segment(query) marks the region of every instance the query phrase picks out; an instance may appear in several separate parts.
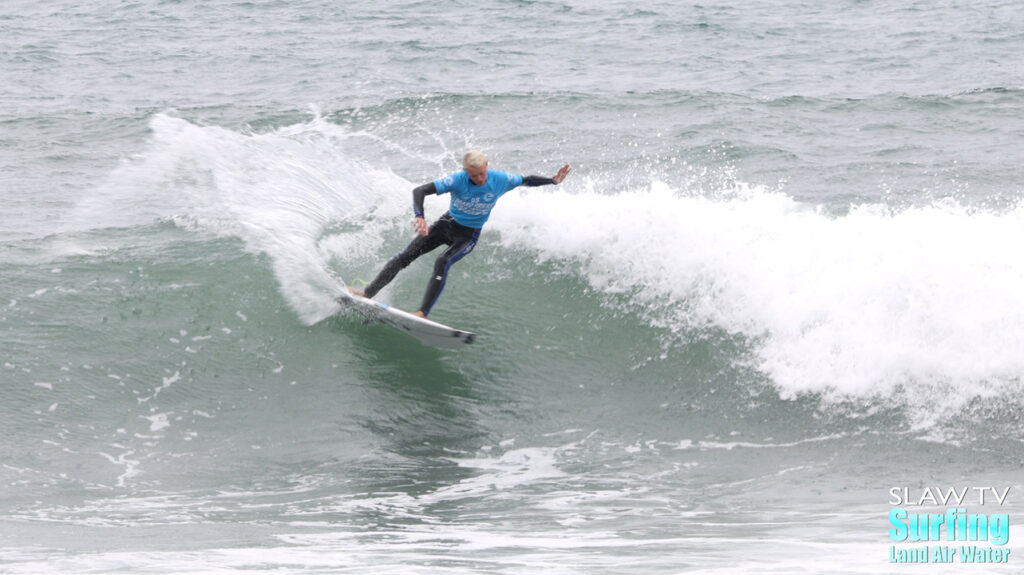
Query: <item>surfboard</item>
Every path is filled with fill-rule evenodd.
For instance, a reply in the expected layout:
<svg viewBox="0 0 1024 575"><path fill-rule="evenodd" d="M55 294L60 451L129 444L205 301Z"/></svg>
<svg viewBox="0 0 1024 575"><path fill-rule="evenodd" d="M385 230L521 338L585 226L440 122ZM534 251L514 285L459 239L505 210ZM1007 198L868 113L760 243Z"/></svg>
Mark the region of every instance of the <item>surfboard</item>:
<svg viewBox="0 0 1024 575"><path fill-rule="evenodd" d="M385 304L351 293L345 290L336 300L343 308L358 313L368 320L388 326L415 338L425 345L442 348L460 348L475 341L475 333L457 329L428 319L423 318Z"/></svg>

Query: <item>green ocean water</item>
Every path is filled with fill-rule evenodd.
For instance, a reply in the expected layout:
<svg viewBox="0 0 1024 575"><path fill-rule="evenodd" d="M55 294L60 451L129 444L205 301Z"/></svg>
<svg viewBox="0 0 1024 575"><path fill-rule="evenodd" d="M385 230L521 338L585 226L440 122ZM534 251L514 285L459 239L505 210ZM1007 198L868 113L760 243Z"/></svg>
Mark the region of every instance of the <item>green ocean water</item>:
<svg viewBox="0 0 1024 575"><path fill-rule="evenodd" d="M942 514L948 506L920 498L925 489L1011 488L1004 503L966 498L969 513L1009 513L1008 543L1010 563L976 568L1015 573L1021 481L1021 383L1024 343L1021 182L1023 12L1014 2L847 2L824 7L800 2L725 4L523 2L358 4L181 2L7 3L0 10L0 192L6 211L0 222L0 573L537 573L960 573L961 564L896 565L889 552L923 546L890 538L890 509ZM411 188L456 170L464 150L484 148L496 169L549 176L567 161L575 170L561 186L516 190L501 199L472 254L455 266L432 318L479 333L478 342L460 352L429 349L398 332L339 313L334 297L343 284L369 278L411 239ZM428 255L403 272L379 297L407 309L419 302L432 262ZM445 198L430 197L428 219L444 213ZM913 502L892 502L892 487L909 489Z"/></svg>

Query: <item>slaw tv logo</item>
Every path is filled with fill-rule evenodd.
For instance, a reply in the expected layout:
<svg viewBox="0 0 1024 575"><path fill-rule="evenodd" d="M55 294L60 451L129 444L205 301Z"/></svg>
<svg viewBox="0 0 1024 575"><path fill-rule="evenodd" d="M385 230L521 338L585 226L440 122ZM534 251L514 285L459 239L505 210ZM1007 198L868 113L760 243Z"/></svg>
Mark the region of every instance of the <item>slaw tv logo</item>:
<svg viewBox="0 0 1024 575"><path fill-rule="evenodd" d="M933 489L929 487L915 490L908 487L892 487L889 491L891 508L888 514L888 536L892 543L889 547L889 563L1007 563L1011 552L1008 547L1010 519L1008 513L984 513L968 511L974 506L1004 506L1007 500L1011 487L972 486L960 488ZM939 512L938 507L946 508Z"/></svg>

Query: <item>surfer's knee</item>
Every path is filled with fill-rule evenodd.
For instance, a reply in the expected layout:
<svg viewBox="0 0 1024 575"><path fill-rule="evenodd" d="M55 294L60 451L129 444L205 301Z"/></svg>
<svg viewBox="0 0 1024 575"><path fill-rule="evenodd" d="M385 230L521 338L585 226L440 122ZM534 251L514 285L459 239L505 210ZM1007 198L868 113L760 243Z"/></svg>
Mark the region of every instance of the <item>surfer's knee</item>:
<svg viewBox="0 0 1024 575"><path fill-rule="evenodd" d="M442 255L435 260L434 265L434 276L444 275L449 266L449 258Z"/></svg>

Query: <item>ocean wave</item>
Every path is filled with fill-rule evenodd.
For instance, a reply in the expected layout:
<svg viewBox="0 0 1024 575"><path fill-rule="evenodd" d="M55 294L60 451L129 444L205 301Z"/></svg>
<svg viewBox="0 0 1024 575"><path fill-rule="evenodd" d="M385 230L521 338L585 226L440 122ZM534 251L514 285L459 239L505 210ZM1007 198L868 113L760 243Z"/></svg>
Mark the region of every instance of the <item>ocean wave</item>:
<svg viewBox="0 0 1024 575"><path fill-rule="evenodd" d="M856 399L895 398L932 418L960 410L978 398L1007 397L1020 388L1024 362L1015 351L1024 345L1024 302L1017 296L1024 274L1015 246L1020 244L1024 205L995 210L944 199L900 209L876 202L854 205L842 210L800 202L778 190L743 183L733 174L712 173L679 163L675 182L655 181L643 188L615 188L581 175L560 188L524 189L503 199L488 225L505 248L531 253L536 260L563 262L561 266L671 338L692 338L711 328L746 340L753 362L786 399L810 393L838 403ZM407 220L410 183L384 167L357 158L349 149L370 140L315 116L309 121L261 134L241 133L160 114L153 118L150 147L116 171L102 191L81 206L76 218L93 226L157 219L218 236L240 238L250 252L267 255L284 299L304 323L313 324L338 311L332 297L344 280L336 270L373 270Z"/></svg>

